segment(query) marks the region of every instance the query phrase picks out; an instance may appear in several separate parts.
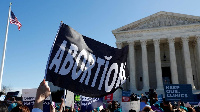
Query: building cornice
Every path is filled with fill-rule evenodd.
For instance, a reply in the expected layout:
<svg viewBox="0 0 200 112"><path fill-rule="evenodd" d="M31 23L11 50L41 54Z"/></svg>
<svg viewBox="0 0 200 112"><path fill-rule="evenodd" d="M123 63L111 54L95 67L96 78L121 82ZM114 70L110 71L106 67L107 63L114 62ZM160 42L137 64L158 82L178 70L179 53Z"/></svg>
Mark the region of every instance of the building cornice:
<svg viewBox="0 0 200 112"><path fill-rule="evenodd" d="M158 38L158 39L162 38L166 38L171 36L172 34L175 37L180 36L181 33L182 35L186 34L190 36L196 35L200 35L200 24L193 24L191 25L186 25L174 26L158 28L143 29L137 30L122 31L115 33L114 34L117 41L123 41L121 40L127 41L132 40L149 39L153 39Z"/></svg>

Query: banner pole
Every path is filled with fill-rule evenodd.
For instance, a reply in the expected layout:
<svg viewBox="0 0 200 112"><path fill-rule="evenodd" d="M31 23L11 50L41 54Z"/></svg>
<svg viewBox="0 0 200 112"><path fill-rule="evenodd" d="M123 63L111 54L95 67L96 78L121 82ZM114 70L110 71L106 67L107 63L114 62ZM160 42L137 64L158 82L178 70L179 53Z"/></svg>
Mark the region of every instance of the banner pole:
<svg viewBox="0 0 200 112"><path fill-rule="evenodd" d="M2 88L2 78L4 65L5 57L6 47L8 34L9 22L10 17L11 7L12 3L10 3L8 17L7 24L5 38L4 45L2 57L1 67L0 72L0 92Z"/></svg>
<svg viewBox="0 0 200 112"><path fill-rule="evenodd" d="M65 110L66 98L66 89L64 89L64 110Z"/></svg>

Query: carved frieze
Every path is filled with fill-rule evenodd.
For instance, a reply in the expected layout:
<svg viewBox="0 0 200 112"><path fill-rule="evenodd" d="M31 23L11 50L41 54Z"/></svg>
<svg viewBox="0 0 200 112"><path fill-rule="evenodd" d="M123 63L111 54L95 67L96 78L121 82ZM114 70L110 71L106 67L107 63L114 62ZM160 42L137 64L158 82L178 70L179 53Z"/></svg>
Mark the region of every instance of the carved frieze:
<svg viewBox="0 0 200 112"><path fill-rule="evenodd" d="M120 31L136 30L141 29L156 28L170 26L186 25L193 24L199 24L200 22L200 20L198 19L188 18L184 17L180 17L171 15L166 15L162 14L160 15L159 15L155 17L151 17L151 18L144 21L142 21L136 24L134 24L131 26L124 28L126 29L124 29Z"/></svg>

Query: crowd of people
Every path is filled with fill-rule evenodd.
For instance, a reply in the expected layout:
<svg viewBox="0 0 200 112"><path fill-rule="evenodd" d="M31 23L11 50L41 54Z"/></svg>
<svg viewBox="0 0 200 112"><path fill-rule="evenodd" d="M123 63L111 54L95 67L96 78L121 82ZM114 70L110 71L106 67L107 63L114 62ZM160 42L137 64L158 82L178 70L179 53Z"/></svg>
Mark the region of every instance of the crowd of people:
<svg viewBox="0 0 200 112"><path fill-rule="evenodd" d="M158 101L158 99L157 95L155 91L151 91L146 94L147 95L141 94L140 96L136 94L131 94L130 99L132 101L140 101L140 112L151 112L149 111L156 112L200 112L200 103L197 105L192 105L188 103L190 102L185 103L180 101L176 102L171 102L167 101L163 98L162 102L160 101ZM44 79L40 84L37 90L35 101L34 105L32 110L31 110L26 106L22 104L22 101L13 101L13 102L9 104L5 101L1 101L0 104L0 112L43 112L43 103L46 98L51 94L50 89ZM113 101L104 106L104 109L101 109L97 108L89 112L122 112L122 108L118 102L114 101ZM64 101L62 98L61 104L58 106L56 106L52 104L50 106L50 112L83 112L79 109L77 109L69 107L65 107L64 105ZM136 110L132 110L132 109L128 111L131 112L136 112Z"/></svg>
<svg viewBox="0 0 200 112"><path fill-rule="evenodd" d="M0 104L0 112L31 112L29 108L28 107L23 105L22 102L23 101L14 101L10 104L9 104L5 101L1 101Z"/></svg>
<svg viewBox="0 0 200 112"><path fill-rule="evenodd" d="M164 97L162 102L156 102L151 105L148 98L146 96L142 96L140 100L141 100L140 103L140 111L145 111L143 112L149 111L164 112L200 112L200 102L198 105L194 106L195 105L190 105L189 102L185 103L180 101L176 102L172 102L174 103L165 100L165 99Z"/></svg>
<svg viewBox="0 0 200 112"><path fill-rule="evenodd" d="M200 103L199 101L198 105L192 105L188 103L190 102L185 102L185 103L180 101L174 102L166 101L164 97L162 100L163 101L158 101L158 97L156 96L158 96L155 91L152 91L148 92L146 96L143 94L141 94L141 96L133 94L131 96L132 98L131 99L132 101L136 101L140 100L140 111L143 112L147 112L151 111L154 112L200 112ZM134 110L132 111L128 111L130 112L134 112Z"/></svg>

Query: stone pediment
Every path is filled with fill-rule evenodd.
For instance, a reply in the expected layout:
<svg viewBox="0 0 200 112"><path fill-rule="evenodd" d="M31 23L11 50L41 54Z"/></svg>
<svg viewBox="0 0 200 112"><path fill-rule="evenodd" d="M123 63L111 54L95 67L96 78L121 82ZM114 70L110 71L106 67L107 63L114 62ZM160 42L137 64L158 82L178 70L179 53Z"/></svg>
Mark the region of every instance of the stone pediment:
<svg viewBox="0 0 200 112"><path fill-rule="evenodd" d="M161 11L161 12L156 13L152 15L142 19L129 24L112 31L113 33L122 31L137 30L143 29L156 28L172 26L186 25L193 24L200 24L200 17L196 16L187 15L183 14L168 12Z"/></svg>

